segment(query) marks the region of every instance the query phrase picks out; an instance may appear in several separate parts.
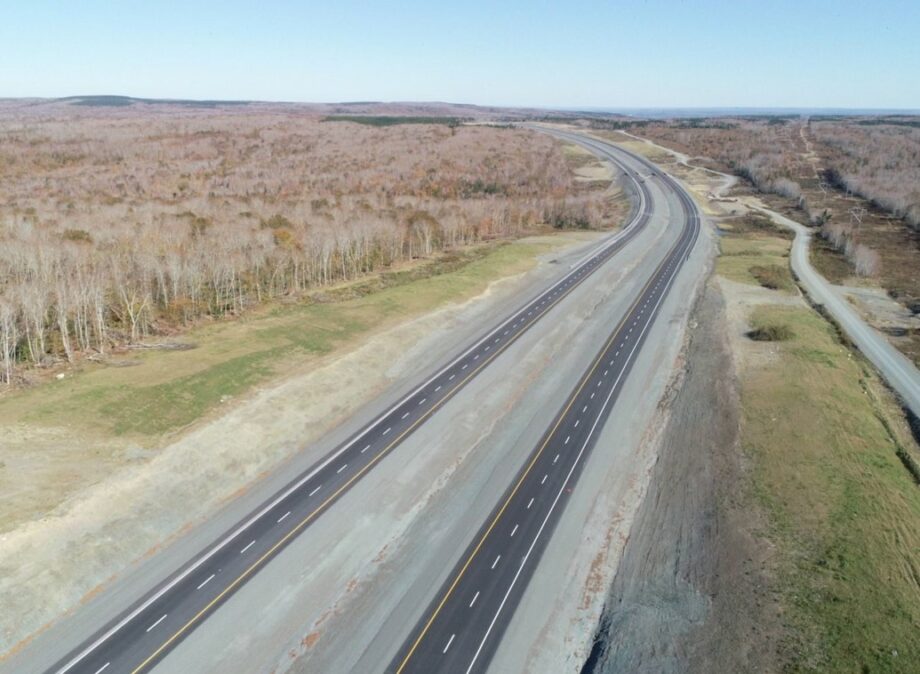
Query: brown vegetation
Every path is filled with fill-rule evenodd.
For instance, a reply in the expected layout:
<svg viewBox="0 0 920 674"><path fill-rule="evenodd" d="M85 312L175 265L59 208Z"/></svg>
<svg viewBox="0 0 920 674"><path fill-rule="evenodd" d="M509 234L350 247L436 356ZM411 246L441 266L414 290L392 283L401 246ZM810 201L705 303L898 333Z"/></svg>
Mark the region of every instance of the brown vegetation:
<svg viewBox="0 0 920 674"><path fill-rule="evenodd" d="M19 365L41 366L64 358L71 362L80 352L98 352L207 317L238 314L252 304L362 275L397 263L491 238L519 235L551 221L558 226L596 226L604 222L604 204L597 187L576 183L556 142L526 130L418 124L380 128L350 123L329 123L295 110L137 110L77 108L41 114L21 105L0 113L0 174L5 194L0 215L0 381L11 382Z"/></svg>

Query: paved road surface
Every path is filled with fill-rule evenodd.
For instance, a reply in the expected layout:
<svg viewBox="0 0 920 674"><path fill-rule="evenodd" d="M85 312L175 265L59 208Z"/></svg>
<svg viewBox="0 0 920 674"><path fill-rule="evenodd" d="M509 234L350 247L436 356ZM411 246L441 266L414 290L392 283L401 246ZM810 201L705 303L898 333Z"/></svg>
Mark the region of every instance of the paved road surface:
<svg viewBox="0 0 920 674"><path fill-rule="evenodd" d="M905 404L916 416L920 417L920 373L914 364L891 344L885 336L868 325L839 293L812 266L809 259L809 248L812 230L787 218L772 213L768 213L795 232L791 261L792 268L815 303L822 304L840 325L846 334L878 369L889 384L901 397Z"/></svg>
<svg viewBox="0 0 920 674"><path fill-rule="evenodd" d="M683 211L682 234L653 274L569 397L529 459L471 543L387 671L402 674L412 672L485 672L495 651L573 489L605 421L664 298L697 239L700 227L699 215L694 203L679 185L648 162L641 160L649 175L677 195ZM553 134L603 152L605 144L557 131Z"/></svg>
<svg viewBox="0 0 920 674"><path fill-rule="evenodd" d="M204 551L49 670L55 672L140 672L150 668L294 538L441 406L640 231L649 220L647 189L634 180L640 200L634 217L622 231L608 239L568 273L432 375L426 382L369 424L251 514Z"/></svg>

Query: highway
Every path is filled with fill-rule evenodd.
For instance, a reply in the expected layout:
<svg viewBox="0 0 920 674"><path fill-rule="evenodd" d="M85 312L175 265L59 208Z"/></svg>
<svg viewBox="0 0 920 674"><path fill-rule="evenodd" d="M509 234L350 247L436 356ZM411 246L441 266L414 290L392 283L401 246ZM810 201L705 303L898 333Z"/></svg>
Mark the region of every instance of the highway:
<svg viewBox="0 0 920 674"><path fill-rule="evenodd" d="M139 672L149 670L283 549L426 420L644 228L649 218L647 189L633 178L638 196L637 210L625 228L601 243L591 254L432 374L423 383L367 425L259 507L119 615L47 671L60 673Z"/></svg>
<svg viewBox="0 0 920 674"><path fill-rule="evenodd" d="M485 672L530 578L577 483L582 470L652 324L679 271L696 242L700 229L700 216L694 203L678 183L641 158L635 157L648 171L648 179L655 179L678 197L683 212L680 237L657 267L565 402L546 432L453 569L386 671L399 674L441 672ZM605 154L605 144L567 133L552 133Z"/></svg>

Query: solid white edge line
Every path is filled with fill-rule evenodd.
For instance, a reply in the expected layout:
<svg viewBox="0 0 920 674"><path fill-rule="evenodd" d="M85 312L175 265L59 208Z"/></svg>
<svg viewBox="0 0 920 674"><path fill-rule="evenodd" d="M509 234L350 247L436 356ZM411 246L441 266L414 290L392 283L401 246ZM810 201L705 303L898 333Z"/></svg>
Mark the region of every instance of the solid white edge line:
<svg viewBox="0 0 920 674"><path fill-rule="evenodd" d="M551 506L536 535L523 558L519 567L472 659L465 673L470 674L481 651L506 603L508 598L545 527L556 507L596 428L598 423L621 379L635 353L642 336L652 323L651 319L668 293L668 289L678 274L674 273L670 278L649 316L649 320L645 324L631 351L594 422L590 431ZM687 215L692 224L693 212Z"/></svg>
<svg viewBox="0 0 920 674"><path fill-rule="evenodd" d="M65 674L82 660L186 578L281 502L291 495L385 420L398 408L448 371L459 362L481 346L483 342L515 320L523 311L546 292L559 286L573 277L576 268L572 268L570 272L533 299L481 339L380 415L337 451L330 455L306 475L285 491L170 580L146 600L84 649L58 670L55 674ZM633 219L628 225L594 249L592 256L600 255L626 235L641 219L641 214L644 209L644 195L634 178L639 193L640 207Z"/></svg>

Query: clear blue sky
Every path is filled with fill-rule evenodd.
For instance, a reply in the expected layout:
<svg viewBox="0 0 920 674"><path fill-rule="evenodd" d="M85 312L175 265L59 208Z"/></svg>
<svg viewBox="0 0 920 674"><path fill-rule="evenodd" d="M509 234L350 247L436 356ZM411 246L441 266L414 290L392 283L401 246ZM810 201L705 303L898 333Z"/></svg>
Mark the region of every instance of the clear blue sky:
<svg viewBox="0 0 920 674"><path fill-rule="evenodd" d="M136 96L304 101L386 100L437 100L486 104L579 107L689 107L704 106L920 108L920 0L645 0L596 2L527 0L391 2L263 0L259 2L144 0L96 1L3 0L0 15L0 97L112 93Z"/></svg>

